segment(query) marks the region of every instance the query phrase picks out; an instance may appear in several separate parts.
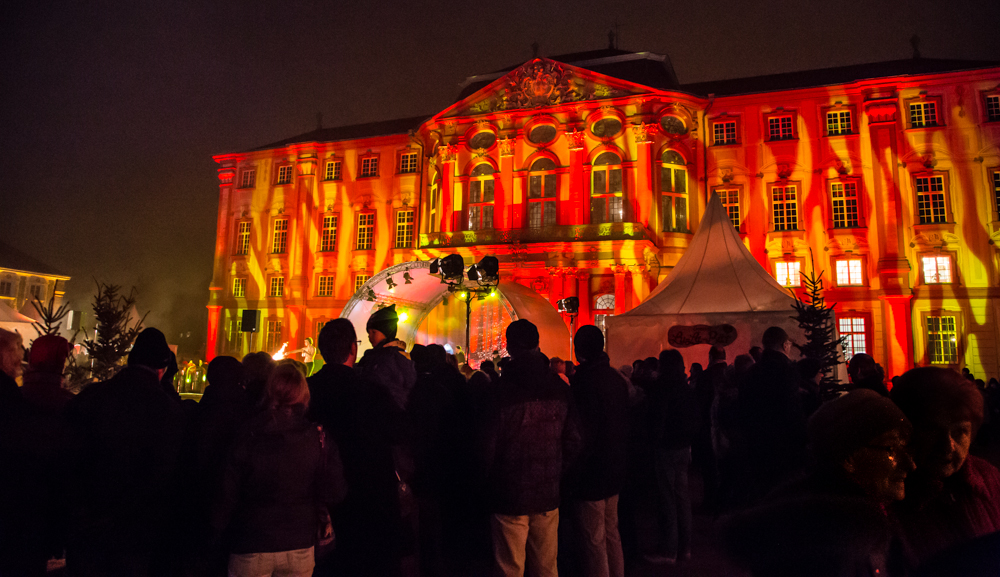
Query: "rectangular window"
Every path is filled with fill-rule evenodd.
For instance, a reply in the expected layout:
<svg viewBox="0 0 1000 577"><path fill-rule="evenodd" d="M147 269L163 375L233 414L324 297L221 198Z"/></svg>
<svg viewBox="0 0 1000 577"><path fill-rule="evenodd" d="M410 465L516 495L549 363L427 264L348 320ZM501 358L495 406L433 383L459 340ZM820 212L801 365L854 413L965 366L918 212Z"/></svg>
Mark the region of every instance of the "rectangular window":
<svg viewBox="0 0 1000 577"><path fill-rule="evenodd" d="M414 222L414 210L399 210L396 214L395 248L411 248L413 244Z"/></svg>
<svg viewBox="0 0 1000 577"><path fill-rule="evenodd" d="M849 361L852 356L861 353L867 353L865 319L862 317L843 317L838 319L838 325L839 335L845 338L844 349L845 360Z"/></svg>
<svg viewBox="0 0 1000 577"><path fill-rule="evenodd" d="M290 184L292 179L292 165L285 165L279 167L278 171L278 175L276 184L282 185L285 184Z"/></svg>
<svg viewBox="0 0 1000 577"><path fill-rule="evenodd" d="M936 107L936 101L921 101L919 102L911 102L909 105L909 115L911 128L917 128L938 126Z"/></svg>
<svg viewBox="0 0 1000 577"><path fill-rule="evenodd" d="M242 188L251 188L255 186L255 177L256 173L255 169L244 169L241 175L240 186Z"/></svg>
<svg viewBox="0 0 1000 577"><path fill-rule="evenodd" d="M779 284L786 287L797 287L801 285L800 270L800 262L796 261L783 261L775 263L775 276Z"/></svg>
<svg viewBox="0 0 1000 577"><path fill-rule="evenodd" d="M5 281L0 281L0 296L13 296L12 291L13 286L12 282L8 280L3 280Z"/></svg>
<svg viewBox="0 0 1000 577"><path fill-rule="evenodd" d="M237 247L236 254L239 255L249 255L250 244L251 221L238 221Z"/></svg>
<svg viewBox="0 0 1000 577"><path fill-rule="evenodd" d="M282 323L280 320L276 321L269 320L267 323L265 351L269 353L277 352L283 344L282 333Z"/></svg>
<svg viewBox="0 0 1000 577"><path fill-rule="evenodd" d="M662 163L660 179L662 231L671 232L688 232L687 215L687 169L681 166Z"/></svg>
<svg viewBox="0 0 1000 577"><path fill-rule="evenodd" d="M864 282L862 260L860 259L844 259L835 261L836 269L837 286L862 286Z"/></svg>
<svg viewBox="0 0 1000 577"><path fill-rule="evenodd" d="M988 95L986 98L986 111L987 121L993 122L996 121L1000 121L1000 95Z"/></svg>
<svg viewBox="0 0 1000 577"><path fill-rule="evenodd" d="M325 180L341 180L341 161L337 160L327 161L325 168Z"/></svg>
<svg viewBox="0 0 1000 577"><path fill-rule="evenodd" d="M332 296L334 288L334 276L320 276L318 284L317 296L324 297Z"/></svg>
<svg viewBox="0 0 1000 577"><path fill-rule="evenodd" d="M274 221L272 241L272 248L271 252L274 254L283 254L286 252L287 246L288 219L277 219Z"/></svg>
<svg viewBox="0 0 1000 577"><path fill-rule="evenodd" d="M769 140L785 140L794 138L793 119L793 115L768 116L768 124Z"/></svg>
<svg viewBox="0 0 1000 577"><path fill-rule="evenodd" d="M371 250L373 247L373 238L375 217L375 213L362 213L358 215L357 226L357 239L356 250Z"/></svg>
<svg viewBox="0 0 1000 577"><path fill-rule="evenodd" d="M247 278L233 278L233 287L232 289L233 297L239 298L243 298L245 297Z"/></svg>
<svg viewBox="0 0 1000 577"><path fill-rule="evenodd" d="M830 183L830 189L833 218L833 226L836 228L857 228L859 224L858 197L857 192L857 182L834 182Z"/></svg>
<svg viewBox="0 0 1000 577"><path fill-rule="evenodd" d="M413 173L417 172L418 164L418 154L415 152L411 153L400 154L400 158L399 173Z"/></svg>
<svg viewBox="0 0 1000 577"><path fill-rule="evenodd" d="M230 320L227 333L227 352L233 353L237 353L241 352L242 333L240 330L240 319L237 310L237 318L231 319Z"/></svg>
<svg viewBox="0 0 1000 577"><path fill-rule="evenodd" d="M952 260L950 256L924 256L922 259L924 284L945 284L953 282L952 271Z"/></svg>
<svg viewBox="0 0 1000 577"><path fill-rule="evenodd" d="M738 144L737 131L737 122L733 120L731 121L717 121L713 123L713 141L714 145Z"/></svg>
<svg viewBox="0 0 1000 577"><path fill-rule="evenodd" d="M827 120L827 133L829 136L851 134L852 132L851 110L832 110L827 112L826 118Z"/></svg>
<svg viewBox="0 0 1000 577"><path fill-rule="evenodd" d="M778 186L772 187L772 203L773 231L784 231L797 230L797 187L794 185Z"/></svg>
<svg viewBox="0 0 1000 577"><path fill-rule="evenodd" d="M336 251L337 239L337 232L339 215L334 214L323 216L323 222L321 234L321 241L320 252L327 252Z"/></svg>
<svg viewBox="0 0 1000 577"><path fill-rule="evenodd" d="M996 217L997 220L1000 220L1000 170L996 170L992 172L992 183L995 201Z"/></svg>
<svg viewBox="0 0 1000 577"><path fill-rule="evenodd" d="M40 285L31 285L29 288L29 292L33 300L34 299L41 299L42 292Z"/></svg>
<svg viewBox="0 0 1000 577"><path fill-rule="evenodd" d="M716 189L715 191L718 195L734 228L739 229L741 223L740 218L740 212L739 189Z"/></svg>
<svg viewBox="0 0 1000 577"><path fill-rule="evenodd" d="M378 177L378 156L370 156L361 159L361 164L360 177Z"/></svg>
<svg viewBox="0 0 1000 577"><path fill-rule="evenodd" d="M917 194L918 220L920 224L939 223L946 223L946 217L944 177L940 176L915 177L915 186Z"/></svg>
<svg viewBox="0 0 1000 577"><path fill-rule="evenodd" d="M284 277L280 276L275 276L270 279L269 292L269 297L284 297Z"/></svg>
<svg viewBox="0 0 1000 577"><path fill-rule="evenodd" d="M493 203L495 199L495 180L491 177L471 180L469 184L468 230L481 230L492 229L494 225Z"/></svg>
<svg viewBox="0 0 1000 577"><path fill-rule="evenodd" d="M958 360L957 347L957 331L956 316L927 316L927 335L928 359L931 364L957 364Z"/></svg>
<svg viewBox="0 0 1000 577"><path fill-rule="evenodd" d="M362 288L367 281L371 278L370 275L364 274L356 274L355 277L354 288L356 292Z"/></svg>

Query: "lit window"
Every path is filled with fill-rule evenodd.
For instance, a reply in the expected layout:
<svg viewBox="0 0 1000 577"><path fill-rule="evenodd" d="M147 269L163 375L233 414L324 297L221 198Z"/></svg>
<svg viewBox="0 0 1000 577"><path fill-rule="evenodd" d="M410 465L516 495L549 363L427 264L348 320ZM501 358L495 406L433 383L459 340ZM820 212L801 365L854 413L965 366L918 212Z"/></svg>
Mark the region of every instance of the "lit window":
<svg viewBox="0 0 1000 577"><path fill-rule="evenodd" d="M662 154L660 182L662 231L688 232L687 211L687 174L686 163L681 155L675 151L667 151Z"/></svg>
<svg viewBox="0 0 1000 577"><path fill-rule="evenodd" d="M994 191L995 206L997 213L997 219L1000 220L1000 170L997 170L992 173L992 183Z"/></svg>
<svg viewBox="0 0 1000 577"><path fill-rule="evenodd" d="M284 297L284 277L278 276L270 278L269 295L271 297Z"/></svg>
<svg viewBox="0 0 1000 577"><path fill-rule="evenodd" d="M334 287L334 276L320 276L318 285L317 296L323 297L332 296Z"/></svg>
<svg viewBox="0 0 1000 577"><path fill-rule="evenodd" d="M357 239L356 250L371 250L373 247L373 241L375 213L363 213L358 215L357 226Z"/></svg>
<svg viewBox="0 0 1000 577"><path fill-rule="evenodd" d="M361 163L360 177L374 177L378 176L378 156L371 156L369 157L362 158Z"/></svg>
<svg viewBox="0 0 1000 577"><path fill-rule="evenodd" d="M249 254L250 245L251 221L240 221L238 225L237 246L236 255L245 255Z"/></svg>
<svg viewBox="0 0 1000 577"><path fill-rule="evenodd" d="M555 162L547 158L540 158L533 163L530 170L529 179L528 204L528 223L530 228L540 228L557 224L556 204L558 176L553 172L556 168Z"/></svg>
<svg viewBox="0 0 1000 577"><path fill-rule="evenodd" d="M827 112L827 134L831 136L837 135L852 134L852 122L850 110L835 110Z"/></svg>
<svg viewBox="0 0 1000 577"><path fill-rule="evenodd" d="M320 252L326 252L336 251L337 233L339 215L334 214L332 215L324 215L323 220Z"/></svg>
<svg viewBox="0 0 1000 577"><path fill-rule="evenodd" d="M331 160L326 163L325 172L325 180L341 180L341 161L337 160Z"/></svg>
<svg viewBox="0 0 1000 577"><path fill-rule="evenodd" d="M593 123L590 127L591 132L598 138L605 139L612 138L618 135L622 130L623 126L620 120L614 117L604 117Z"/></svg>
<svg viewBox="0 0 1000 577"><path fill-rule="evenodd" d="M861 259L845 259L836 261L836 272L837 284L840 286L858 286L863 285L863 268Z"/></svg>
<svg viewBox="0 0 1000 577"><path fill-rule="evenodd" d="M612 152L604 152L594 160L592 174L591 205L591 223L602 223L623 222L623 177L620 157Z"/></svg>
<svg viewBox="0 0 1000 577"><path fill-rule="evenodd" d="M922 256L924 279L925 284L946 284L952 282L952 272L951 268L952 262L950 256Z"/></svg>
<svg viewBox="0 0 1000 577"><path fill-rule="evenodd" d="M931 364L954 364L958 363L957 344L957 335L956 316L927 316L927 332L928 358Z"/></svg>
<svg viewBox="0 0 1000 577"><path fill-rule="evenodd" d="M293 167L290 165L279 166L278 172L278 176L276 184L282 185L291 183L292 175L292 171Z"/></svg>
<svg viewBox="0 0 1000 577"><path fill-rule="evenodd" d="M469 148L475 150L485 150L490 148L496 143L496 134L491 130L481 130L473 135L469 140L468 143Z"/></svg>
<svg viewBox="0 0 1000 577"><path fill-rule="evenodd" d="M250 188L254 187L255 183L255 177L256 173L255 169L246 169L241 173L240 188Z"/></svg>
<svg viewBox="0 0 1000 577"><path fill-rule="evenodd" d="M594 314L594 325L606 334L607 326L607 319L614 316L615 304L615 298L614 294L604 294L597 297L595 301Z"/></svg>
<svg viewBox="0 0 1000 577"><path fill-rule="evenodd" d="M240 298L244 298L246 289L246 278L234 278L233 281L233 290L232 288L233 297Z"/></svg>
<svg viewBox="0 0 1000 577"><path fill-rule="evenodd" d="M230 319L227 335L227 352L234 353L240 352L241 348L241 335L240 326L241 322L239 318Z"/></svg>
<svg viewBox="0 0 1000 577"><path fill-rule="evenodd" d="M793 116L789 115L781 115L779 116L772 116L768 118L769 140L785 140L794 138L793 121Z"/></svg>
<svg viewBox="0 0 1000 577"><path fill-rule="evenodd" d="M737 123L734 119L733 121L717 121L713 123L713 143L716 145L738 144L737 133Z"/></svg>
<svg viewBox="0 0 1000 577"><path fill-rule="evenodd" d="M469 189L468 230L493 229L494 191L494 168L485 162L474 167L470 176Z"/></svg>
<svg viewBox="0 0 1000 577"><path fill-rule="evenodd" d="M800 272L800 262L796 261L784 261L775 263L775 269L776 279L780 285L787 287L797 287L801 285Z"/></svg>
<svg viewBox="0 0 1000 577"><path fill-rule="evenodd" d="M282 331L282 325L281 321L268 321L267 326L265 347L265 351L269 353L277 352L283 344Z"/></svg>
<svg viewBox="0 0 1000 577"><path fill-rule="evenodd" d="M0 296L13 296L12 292L13 286L12 281L8 280L2 280L0 283Z"/></svg>
<svg viewBox="0 0 1000 577"><path fill-rule="evenodd" d="M932 101L923 101L921 102L913 102L909 104L909 109L910 123L912 128L930 127L938 125L936 109L936 102Z"/></svg>
<svg viewBox="0 0 1000 577"><path fill-rule="evenodd" d="M286 252L287 246L288 219L275 219L274 224L272 242L272 248L271 252L274 254L283 254Z"/></svg>
<svg viewBox="0 0 1000 577"><path fill-rule="evenodd" d="M728 189L726 190L716 190L725 208L728 217L734 227L738 230L740 226L740 214L739 189Z"/></svg>
<svg viewBox="0 0 1000 577"><path fill-rule="evenodd" d="M990 95L986 97L986 105L987 121L1000 121L1000 95Z"/></svg>
<svg viewBox="0 0 1000 577"><path fill-rule="evenodd" d="M399 210L396 214L395 248L408 248L412 247L414 227L414 210Z"/></svg>
<svg viewBox="0 0 1000 577"><path fill-rule="evenodd" d="M29 287L29 292L32 298L32 299L36 299L41 300L42 296L42 289L41 285L34 284Z"/></svg>
<svg viewBox="0 0 1000 577"><path fill-rule="evenodd" d="M797 187L794 185L778 186L772 187L772 212L774 228L775 231L782 231L797 230L798 221L797 218Z"/></svg>
<svg viewBox="0 0 1000 577"><path fill-rule="evenodd" d="M838 319L838 325L839 335L845 339L844 348L844 352L845 360L849 361L855 354L863 353L867 353L865 319L861 317L845 317Z"/></svg>
<svg viewBox="0 0 1000 577"><path fill-rule="evenodd" d="M370 278L370 275L364 274L357 274L355 277L354 288L355 292L361 289Z"/></svg>
<svg viewBox="0 0 1000 577"><path fill-rule="evenodd" d="M833 226L836 228L855 228L859 226L859 213L858 208L857 185L855 182L831 182L830 188L833 218Z"/></svg>
<svg viewBox="0 0 1000 577"><path fill-rule="evenodd" d="M418 154L415 152L411 153L405 153L400 156L400 164L399 173L412 173L417 172L418 162Z"/></svg>
<svg viewBox="0 0 1000 577"><path fill-rule="evenodd" d="M920 224L939 223L946 223L946 216L944 182L944 176L915 177L915 185L917 196L918 217Z"/></svg>

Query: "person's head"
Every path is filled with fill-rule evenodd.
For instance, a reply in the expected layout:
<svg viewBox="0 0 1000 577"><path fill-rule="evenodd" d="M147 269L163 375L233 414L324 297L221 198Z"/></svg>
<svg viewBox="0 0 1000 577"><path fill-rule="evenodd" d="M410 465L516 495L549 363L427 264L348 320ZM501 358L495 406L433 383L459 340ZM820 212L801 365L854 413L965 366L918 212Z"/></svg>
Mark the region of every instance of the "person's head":
<svg viewBox="0 0 1000 577"><path fill-rule="evenodd" d="M347 318L337 318L326 323L321 330L318 339L318 347L325 363L333 364L340 364L351 366L356 358L357 354L357 336L354 326Z"/></svg>
<svg viewBox="0 0 1000 577"><path fill-rule="evenodd" d="M755 362L753 358L750 354L740 354L734 360L733 367L736 375L742 375L748 371L753 366Z"/></svg>
<svg viewBox="0 0 1000 577"><path fill-rule="evenodd" d="M248 382L258 382L263 383L267 381L276 364L273 358L268 353L261 351L247 354L242 360L242 363L246 372L246 377Z"/></svg>
<svg viewBox="0 0 1000 577"><path fill-rule="evenodd" d="M0 329L0 370L12 378L16 378L21 375L23 357L22 338L20 334L2 329Z"/></svg>
<svg viewBox="0 0 1000 577"><path fill-rule="evenodd" d="M54 334L40 336L33 341L29 355L29 369L34 371L61 374L64 368L65 362L72 348L66 339Z"/></svg>
<svg viewBox="0 0 1000 577"><path fill-rule="evenodd" d="M818 384L824 375L821 373L822 364L818 359L806 357L796 362L795 365L800 378L807 383Z"/></svg>
<svg viewBox="0 0 1000 577"><path fill-rule="evenodd" d="M233 357L227 356L217 356L208 364L207 371L208 382L210 387L216 387L220 389L232 390L243 389L246 378L246 371L241 362Z"/></svg>
<svg viewBox="0 0 1000 577"><path fill-rule="evenodd" d="M759 346L752 346L748 351L749 355L754 362L760 362L762 354L763 349Z"/></svg>
<svg viewBox="0 0 1000 577"><path fill-rule="evenodd" d="M865 353L857 353L853 355L848 363L847 371L851 381L856 383L868 378L877 373L877 365L873 357Z"/></svg>
<svg viewBox="0 0 1000 577"><path fill-rule="evenodd" d="M497 364L497 369L501 374L510 363L510 356L504 357L500 359L500 360Z"/></svg>
<svg viewBox="0 0 1000 577"><path fill-rule="evenodd" d="M868 389L857 389L824 404L813 414L808 423L808 434L816 458L821 467L841 470L873 500L884 504L903 499L905 495L905 478L915 467L907 448L912 428L904 413L888 399Z"/></svg>
<svg viewBox="0 0 1000 577"><path fill-rule="evenodd" d="M426 350L425 350L428 366L435 367L443 366L448 364L448 354L445 348L439 344L431 344L426 346Z"/></svg>
<svg viewBox="0 0 1000 577"><path fill-rule="evenodd" d="M720 363L725 363L727 359L726 349L719 345L713 345L709 351L709 365Z"/></svg>
<svg viewBox="0 0 1000 577"><path fill-rule="evenodd" d="M667 349L660 352L658 363L660 375L674 377L685 377L685 363L683 357L680 351L676 349Z"/></svg>
<svg viewBox="0 0 1000 577"><path fill-rule="evenodd" d="M492 360L485 360L480 363L479 370L488 373L495 373L495 366Z"/></svg>
<svg viewBox="0 0 1000 577"><path fill-rule="evenodd" d="M788 335L785 330L779 327L772 326L766 329L762 337L762 344L764 349L779 352L787 355L791 352L792 343Z"/></svg>
<svg viewBox="0 0 1000 577"><path fill-rule="evenodd" d="M398 315L395 309L395 303L376 311L369 319L366 326L367 333L372 346L378 346L382 341L395 339L397 331L398 321Z"/></svg>
<svg viewBox="0 0 1000 577"><path fill-rule="evenodd" d="M559 357L552 357L549 362L550 364L550 368L555 372L559 374L566 374L566 362Z"/></svg>
<svg viewBox="0 0 1000 577"><path fill-rule="evenodd" d="M310 395L305 376L297 366L291 363L277 365L271 374L265 387L265 405L270 408L285 407L299 405L308 406Z"/></svg>
<svg viewBox="0 0 1000 577"><path fill-rule="evenodd" d="M518 319L508 325L506 332L507 350L513 358L521 357L538 349L539 343L539 334L536 326L526 319Z"/></svg>
<svg viewBox="0 0 1000 577"><path fill-rule="evenodd" d="M313 346L314 344L314 342L312 338L310 337L306 337L304 341L305 345L308 346Z"/></svg>
<svg viewBox="0 0 1000 577"><path fill-rule="evenodd" d="M919 367L904 373L891 391L891 397L913 424L914 431L913 440L914 459L923 474L940 479L949 477L960 469L968 455L971 443L983 420L984 405L982 396L973 384L956 371L941 367Z"/></svg>
<svg viewBox="0 0 1000 577"><path fill-rule="evenodd" d="M173 355L162 332L154 328L146 328L138 335L128 356L127 364L131 367L136 366L144 367L162 374L170 364Z"/></svg>
<svg viewBox="0 0 1000 577"><path fill-rule="evenodd" d="M594 325L584 325L579 328L576 333L574 339L574 351L579 362L585 362L596 358L603 353L605 344L603 332Z"/></svg>

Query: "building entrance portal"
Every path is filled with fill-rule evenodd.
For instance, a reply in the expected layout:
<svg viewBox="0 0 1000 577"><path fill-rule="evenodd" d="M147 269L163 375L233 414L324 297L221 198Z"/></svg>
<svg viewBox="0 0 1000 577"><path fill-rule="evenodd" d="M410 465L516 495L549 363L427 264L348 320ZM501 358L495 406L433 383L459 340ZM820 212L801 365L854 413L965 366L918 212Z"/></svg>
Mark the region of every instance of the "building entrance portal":
<svg viewBox="0 0 1000 577"><path fill-rule="evenodd" d="M360 340L359 357L372 346L367 339L366 325L368 318L379 307L394 304L400 316L397 338L407 343L408 347L414 344L435 344L465 347L466 304L450 292L438 276L429 275L430 261L420 261L394 265L372 276L347 303L340 316L349 319L354 325ZM470 351L465 351L470 362L475 368L483 360L491 358L495 350L506 355L505 330L511 321L527 318L539 328L541 351L551 357L570 358L570 334L563 319L548 301L533 290L516 282L501 280L495 295L472 301Z"/></svg>

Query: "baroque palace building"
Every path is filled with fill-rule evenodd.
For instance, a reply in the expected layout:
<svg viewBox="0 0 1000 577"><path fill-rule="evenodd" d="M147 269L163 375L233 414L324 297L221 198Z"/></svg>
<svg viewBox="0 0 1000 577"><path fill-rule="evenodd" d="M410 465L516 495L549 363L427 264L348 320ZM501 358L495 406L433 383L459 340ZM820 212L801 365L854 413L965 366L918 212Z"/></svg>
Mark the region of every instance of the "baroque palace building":
<svg viewBox="0 0 1000 577"><path fill-rule="evenodd" d="M848 338L848 353L867 351L894 376L916 363L968 367L978 376L1000 373L1000 252L1000 63L914 59L682 86L665 55L606 50L531 60L508 70L467 78L457 102L432 116L317 130L248 151L218 155L220 190L214 275L209 293L208 356L299 346L327 320L336 318L371 276L392 265L458 253L470 264L489 254L499 257L502 277L515 280L553 302L572 295L580 298L579 324L594 323L637 306L666 275L687 247L711 194L718 194L751 253L780 283L796 290L802 273L823 271L827 302L835 303L840 333ZM251 341L239 333L240 314L247 309L261 310L261 333Z"/></svg>

